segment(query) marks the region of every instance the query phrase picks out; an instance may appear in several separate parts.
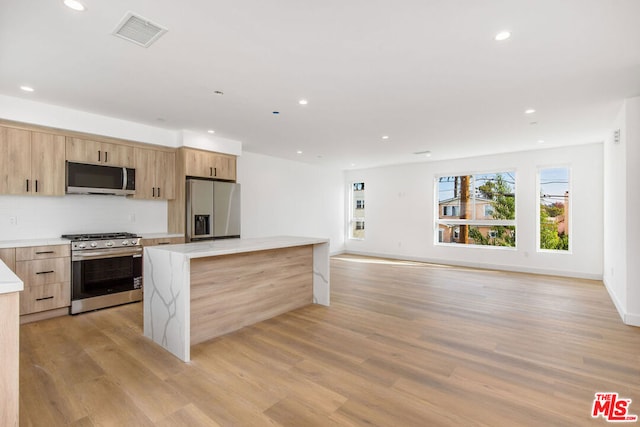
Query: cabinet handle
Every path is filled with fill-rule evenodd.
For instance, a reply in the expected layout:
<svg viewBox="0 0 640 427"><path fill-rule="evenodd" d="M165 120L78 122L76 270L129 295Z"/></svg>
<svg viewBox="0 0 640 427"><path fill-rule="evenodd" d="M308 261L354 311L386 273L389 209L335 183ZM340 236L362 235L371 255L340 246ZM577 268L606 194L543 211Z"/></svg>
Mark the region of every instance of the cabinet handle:
<svg viewBox="0 0 640 427"><path fill-rule="evenodd" d="M49 271L36 272L37 275L44 274L48 274L56 272L53 270L51 270Z"/></svg>
<svg viewBox="0 0 640 427"><path fill-rule="evenodd" d="M105 159L105 162L108 162L108 152L105 151L105 157L104 155Z"/></svg>
<svg viewBox="0 0 640 427"><path fill-rule="evenodd" d="M217 177L217 168L214 167L214 176Z"/></svg>
<svg viewBox="0 0 640 427"><path fill-rule="evenodd" d="M213 169L214 168L210 167L210 176L213 176Z"/></svg>
<svg viewBox="0 0 640 427"><path fill-rule="evenodd" d="M98 162L102 161L101 160L101 152L99 149L98 154Z"/></svg>
<svg viewBox="0 0 640 427"><path fill-rule="evenodd" d="M35 191L37 194L38 190L38 180L35 180Z"/></svg>
<svg viewBox="0 0 640 427"><path fill-rule="evenodd" d="M40 301L52 299L55 297L53 296L49 296L47 297L37 298L36 301Z"/></svg>
<svg viewBox="0 0 640 427"><path fill-rule="evenodd" d="M171 243L172 242L159 242L158 245L167 245Z"/></svg>
<svg viewBox="0 0 640 427"><path fill-rule="evenodd" d="M26 182L26 192L29 192L29 179L27 179Z"/></svg>
<svg viewBox="0 0 640 427"><path fill-rule="evenodd" d="M152 197L156 197L155 194L155 187L153 187L152 190Z"/></svg>
<svg viewBox="0 0 640 427"><path fill-rule="evenodd" d="M55 252L50 250L51 251L36 251L35 253L36 255L45 254L52 254Z"/></svg>
<svg viewBox="0 0 640 427"><path fill-rule="evenodd" d="M160 187L157 188L158 192L157 197L160 198Z"/></svg>

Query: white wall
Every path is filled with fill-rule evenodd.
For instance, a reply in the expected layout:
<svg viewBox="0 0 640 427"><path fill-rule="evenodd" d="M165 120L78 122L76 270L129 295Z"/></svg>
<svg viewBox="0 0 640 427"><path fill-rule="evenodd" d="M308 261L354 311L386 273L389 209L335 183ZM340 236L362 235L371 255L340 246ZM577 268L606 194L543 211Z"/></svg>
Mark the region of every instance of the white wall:
<svg viewBox="0 0 640 427"><path fill-rule="evenodd" d="M621 139L618 145L609 140L605 145L605 168L604 185L605 189L604 248L604 282L624 322L631 325L640 326L640 262L640 224L637 219L637 215L640 210L640 194L637 187L640 182L640 97L625 100L625 102L612 129L620 129Z"/></svg>
<svg viewBox="0 0 640 427"><path fill-rule="evenodd" d="M244 152L238 159L238 175L237 180L242 186L242 237L259 237L279 235L294 235L330 238L331 242L330 249L333 254L344 250L344 197L343 174L341 170L324 168L301 163L248 152Z"/></svg>
<svg viewBox="0 0 640 427"><path fill-rule="evenodd" d="M0 118L51 127L125 139L141 142L174 147L178 146L178 132L133 122L72 109L8 96L0 95Z"/></svg>
<svg viewBox="0 0 640 427"><path fill-rule="evenodd" d="M366 238L362 241L347 239L345 246L349 252L472 266L600 279L603 271L603 175L602 144L590 144L578 146L514 153L448 161L428 162L345 172L345 190L352 182L365 181L366 217ZM437 175L446 174L454 175L477 172L497 172L515 169L517 192L516 204L517 228L517 249L435 245L434 216L435 212L434 181ZM536 250L536 224L538 205L536 185L538 167L568 165L571 169L572 190L571 199L572 206L571 253L543 253Z"/></svg>
<svg viewBox="0 0 640 427"><path fill-rule="evenodd" d="M627 165L627 215L626 222L627 244L627 309L626 322L640 327L640 223L638 216L640 209L640 96L627 101L627 121L626 126L628 142L626 159Z"/></svg>
<svg viewBox="0 0 640 427"><path fill-rule="evenodd" d="M626 103L621 109L613 126L620 131L620 142L615 145L612 138L604 143L604 261L603 280L608 289L612 299L621 315L626 312L627 302L627 259L626 255L627 235L627 177L626 148L628 144L626 125Z"/></svg>
<svg viewBox="0 0 640 427"><path fill-rule="evenodd" d="M7 240L50 238L57 238L64 234L108 232L123 232L148 233L167 232L167 201L135 200L119 196L85 195L68 195L63 197L0 196L0 241ZM17 225L11 224L11 218L16 218Z"/></svg>

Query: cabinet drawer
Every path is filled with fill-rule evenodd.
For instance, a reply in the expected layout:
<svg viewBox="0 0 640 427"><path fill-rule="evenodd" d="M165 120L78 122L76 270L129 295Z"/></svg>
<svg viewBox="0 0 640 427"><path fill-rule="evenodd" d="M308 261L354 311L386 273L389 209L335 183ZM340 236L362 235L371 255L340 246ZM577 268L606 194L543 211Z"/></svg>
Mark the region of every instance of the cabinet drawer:
<svg viewBox="0 0 640 427"><path fill-rule="evenodd" d="M70 282L70 257L56 258L38 260L24 261L16 261L16 273L25 284L25 288L60 282Z"/></svg>
<svg viewBox="0 0 640 427"><path fill-rule="evenodd" d="M64 307L70 305L70 282L64 282L37 286L27 287L20 293L20 315L27 314Z"/></svg>
<svg viewBox="0 0 640 427"><path fill-rule="evenodd" d="M48 246L22 247L16 248L16 261L21 261L43 259L47 258L70 257L70 245L49 245Z"/></svg>
<svg viewBox="0 0 640 427"><path fill-rule="evenodd" d="M150 238L142 239L141 244L144 246L151 246L171 244L180 244L184 243L184 237L171 237L167 238Z"/></svg>

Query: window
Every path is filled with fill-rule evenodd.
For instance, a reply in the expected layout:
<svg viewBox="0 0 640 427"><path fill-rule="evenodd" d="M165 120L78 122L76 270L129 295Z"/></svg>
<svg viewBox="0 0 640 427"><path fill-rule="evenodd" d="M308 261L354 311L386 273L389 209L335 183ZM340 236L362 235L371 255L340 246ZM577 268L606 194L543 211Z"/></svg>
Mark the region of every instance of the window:
<svg viewBox="0 0 640 427"><path fill-rule="evenodd" d="M365 233L365 205L364 192L365 186L364 182L357 182L352 184L350 218L350 225L349 238L354 239L364 239Z"/></svg>
<svg viewBox="0 0 640 427"><path fill-rule="evenodd" d="M538 176L539 198L539 205L538 216L539 232L538 237L539 243L538 248L541 250L564 251L569 251L570 237L570 178L570 170L566 167L560 167L556 168L550 168L540 169Z"/></svg>
<svg viewBox="0 0 640 427"><path fill-rule="evenodd" d="M443 215L446 216L458 216L458 206L445 206L447 205L443 206Z"/></svg>
<svg viewBox="0 0 640 427"><path fill-rule="evenodd" d="M491 204L485 204L484 207L484 217L485 217L489 218L493 216L494 210L493 205Z"/></svg>
<svg viewBox="0 0 640 427"><path fill-rule="evenodd" d="M452 176L442 176L437 178L438 212L436 223L438 230L438 243L489 246L515 247L516 243L515 190L515 172L510 170L505 172Z"/></svg>

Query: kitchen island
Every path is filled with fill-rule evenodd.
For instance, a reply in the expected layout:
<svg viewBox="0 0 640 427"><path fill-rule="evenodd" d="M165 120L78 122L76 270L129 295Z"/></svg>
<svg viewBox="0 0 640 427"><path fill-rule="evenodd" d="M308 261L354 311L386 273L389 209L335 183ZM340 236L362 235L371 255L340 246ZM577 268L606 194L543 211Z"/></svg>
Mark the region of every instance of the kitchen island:
<svg viewBox="0 0 640 427"><path fill-rule="evenodd" d="M190 361L190 346L211 339L312 303L329 306L330 300L329 263L329 239L283 236L278 237L243 239L228 239L184 244L149 247L144 248L144 335L152 340L185 362Z"/></svg>

